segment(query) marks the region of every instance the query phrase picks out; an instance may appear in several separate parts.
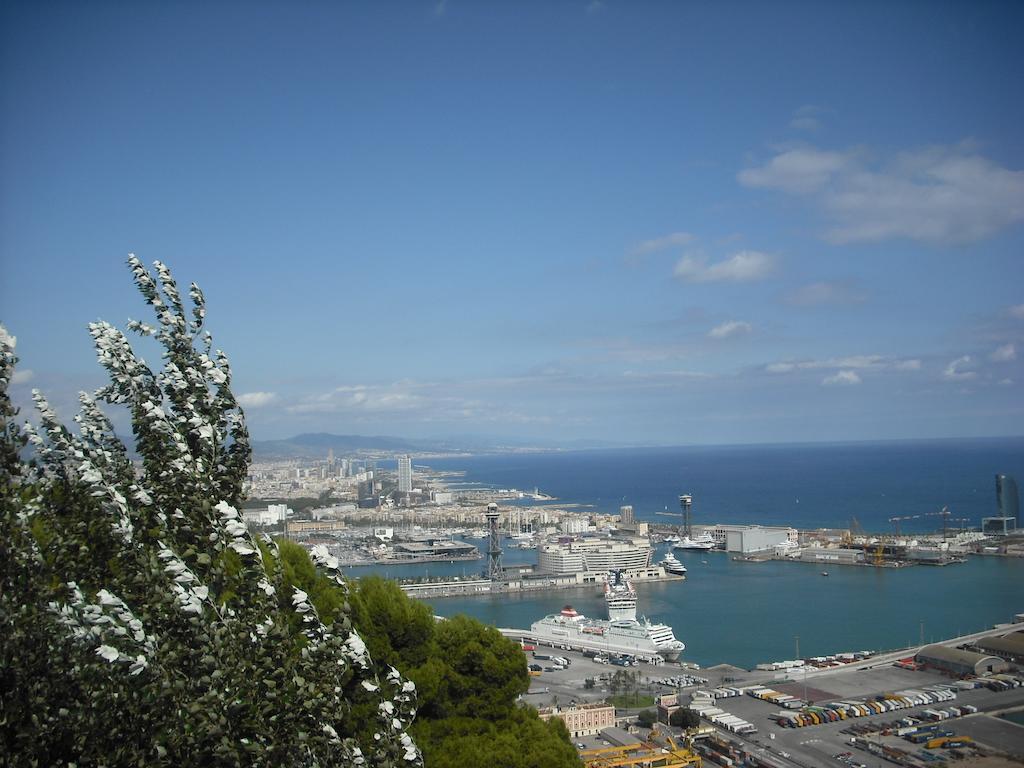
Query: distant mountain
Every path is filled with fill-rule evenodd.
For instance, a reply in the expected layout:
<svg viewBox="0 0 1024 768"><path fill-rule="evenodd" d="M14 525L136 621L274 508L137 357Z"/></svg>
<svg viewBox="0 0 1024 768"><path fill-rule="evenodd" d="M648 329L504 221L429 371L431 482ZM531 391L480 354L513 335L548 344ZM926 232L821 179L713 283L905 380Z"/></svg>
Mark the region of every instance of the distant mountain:
<svg viewBox="0 0 1024 768"><path fill-rule="evenodd" d="M337 456L359 452L382 452L419 451L428 450L432 447L425 443L414 443L400 438L381 436L337 435L326 433L307 433L283 440L252 441L253 455L258 459L289 458L315 458L324 457L331 448Z"/></svg>
<svg viewBox="0 0 1024 768"><path fill-rule="evenodd" d="M509 452L536 450L542 451L622 447L628 444L594 440L550 441L504 439L496 436L464 435L453 436L445 439L419 439L415 440L386 436L339 435L327 433L305 433L284 440L252 441L254 457L259 460L311 458L324 458L331 449L339 456L360 453L374 454L407 452L412 453Z"/></svg>

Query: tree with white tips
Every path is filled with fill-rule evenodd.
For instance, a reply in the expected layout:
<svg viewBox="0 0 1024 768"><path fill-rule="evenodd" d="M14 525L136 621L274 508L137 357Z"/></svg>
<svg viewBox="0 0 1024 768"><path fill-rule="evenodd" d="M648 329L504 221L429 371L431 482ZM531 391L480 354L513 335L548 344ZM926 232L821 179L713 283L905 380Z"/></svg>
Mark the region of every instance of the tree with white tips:
<svg viewBox="0 0 1024 768"><path fill-rule="evenodd" d="M75 433L62 425L42 394L34 393L39 425L19 425L7 391L16 366L15 339L0 325L0 752L13 765L135 765L412 766L422 764L420 753L406 732L414 716L415 689L392 669L378 669L345 614L327 626L302 591L285 589L276 544L252 538L237 515L251 452L244 417L232 393L230 365L205 331L205 298L196 285L190 286L191 312L187 312L171 272L157 261L154 275L133 256L127 261L140 291L157 318L155 327L129 321L127 331L155 339L163 349L162 368L154 371L135 353L126 334L103 321L88 328L110 382L93 395L83 394ZM133 463L98 403L128 408L140 463ZM328 556L324 569L337 574ZM27 443L35 455L25 460Z"/></svg>

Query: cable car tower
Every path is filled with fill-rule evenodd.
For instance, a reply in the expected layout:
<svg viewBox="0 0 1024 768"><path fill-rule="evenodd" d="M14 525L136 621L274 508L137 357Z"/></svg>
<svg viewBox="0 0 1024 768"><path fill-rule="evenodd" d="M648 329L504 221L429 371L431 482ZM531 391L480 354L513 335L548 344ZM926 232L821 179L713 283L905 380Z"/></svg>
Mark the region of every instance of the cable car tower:
<svg viewBox="0 0 1024 768"><path fill-rule="evenodd" d="M504 578L502 563L502 550L500 544L500 532L498 524L499 516L498 505L493 502L488 504L487 510L485 514L489 532L488 565L486 575L491 581L500 581Z"/></svg>
<svg viewBox="0 0 1024 768"><path fill-rule="evenodd" d="M691 517L692 497L690 494L684 494L679 496L680 508L681 508L683 527L683 535L687 538L692 539L692 521Z"/></svg>

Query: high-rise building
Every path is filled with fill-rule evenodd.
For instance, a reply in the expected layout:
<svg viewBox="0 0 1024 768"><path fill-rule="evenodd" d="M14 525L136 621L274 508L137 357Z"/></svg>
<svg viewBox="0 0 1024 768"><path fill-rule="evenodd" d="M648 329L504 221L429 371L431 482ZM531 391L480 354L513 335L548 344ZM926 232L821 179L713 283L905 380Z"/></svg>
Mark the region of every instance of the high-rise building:
<svg viewBox="0 0 1024 768"><path fill-rule="evenodd" d="M1018 489L1013 477L997 473L995 477L997 503L999 510L999 516L1005 518L1013 518L1018 529L1022 527L1020 517Z"/></svg>
<svg viewBox="0 0 1024 768"><path fill-rule="evenodd" d="M630 505L625 505L620 507L620 523L627 525L632 525L635 521L633 507Z"/></svg>
<svg viewBox="0 0 1024 768"><path fill-rule="evenodd" d="M412 470L411 457L408 455L398 457L398 492L409 493L412 491Z"/></svg>

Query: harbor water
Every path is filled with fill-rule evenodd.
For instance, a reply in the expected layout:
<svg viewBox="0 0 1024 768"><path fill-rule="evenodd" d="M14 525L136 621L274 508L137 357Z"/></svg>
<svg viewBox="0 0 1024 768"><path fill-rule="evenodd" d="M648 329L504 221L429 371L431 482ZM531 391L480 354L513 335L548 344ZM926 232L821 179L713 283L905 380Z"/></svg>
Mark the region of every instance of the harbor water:
<svg viewBox="0 0 1024 768"><path fill-rule="evenodd" d="M761 662L795 658L797 635L802 658L858 650L890 650L964 634L1011 620L1013 614L1024 610L1024 558L970 557L966 563L943 567L876 568L868 566L834 566L822 577L820 565L774 561L755 563L734 561L724 552L675 552L688 569L686 581L637 582L638 613L671 626L687 647L682 659L706 666L725 662L748 669ZM461 612L498 627L528 628L532 622L569 604L585 615L605 618L604 598L596 588L430 599L436 615L450 616Z"/></svg>
<svg viewBox="0 0 1024 768"><path fill-rule="evenodd" d="M978 527L981 517L995 515L994 473L1008 473L1024 481L1024 438L836 445L639 449L416 460L435 469L465 470L464 482L484 486L540 490L557 497L556 504L582 504L595 511L617 512L619 504L632 503L639 519L672 523L655 512L674 509L679 492L693 493L695 522L712 522L847 528L854 517L867 531L892 532L889 517L921 515L903 522L903 531L934 532L942 523L933 513L949 505L951 518ZM722 552L676 552L689 571L686 582L637 583L640 613L671 626L687 647L682 658L705 666L724 662L743 667L796 657L796 636L802 657L858 650L890 650L977 631L1024 611L1024 559L974 555L965 563L941 567L877 568L865 566L829 566L826 578L821 565L772 561L761 563L739 562ZM499 627L522 628L569 603L586 615L604 617L604 603L596 588L431 599L437 615L464 613ZM372 570L393 578L478 576L485 561L352 569L356 577ZM507 549L504 562L535 562L535 551ZM655 555L658 560L668 550L663 544Z"/></svg>

